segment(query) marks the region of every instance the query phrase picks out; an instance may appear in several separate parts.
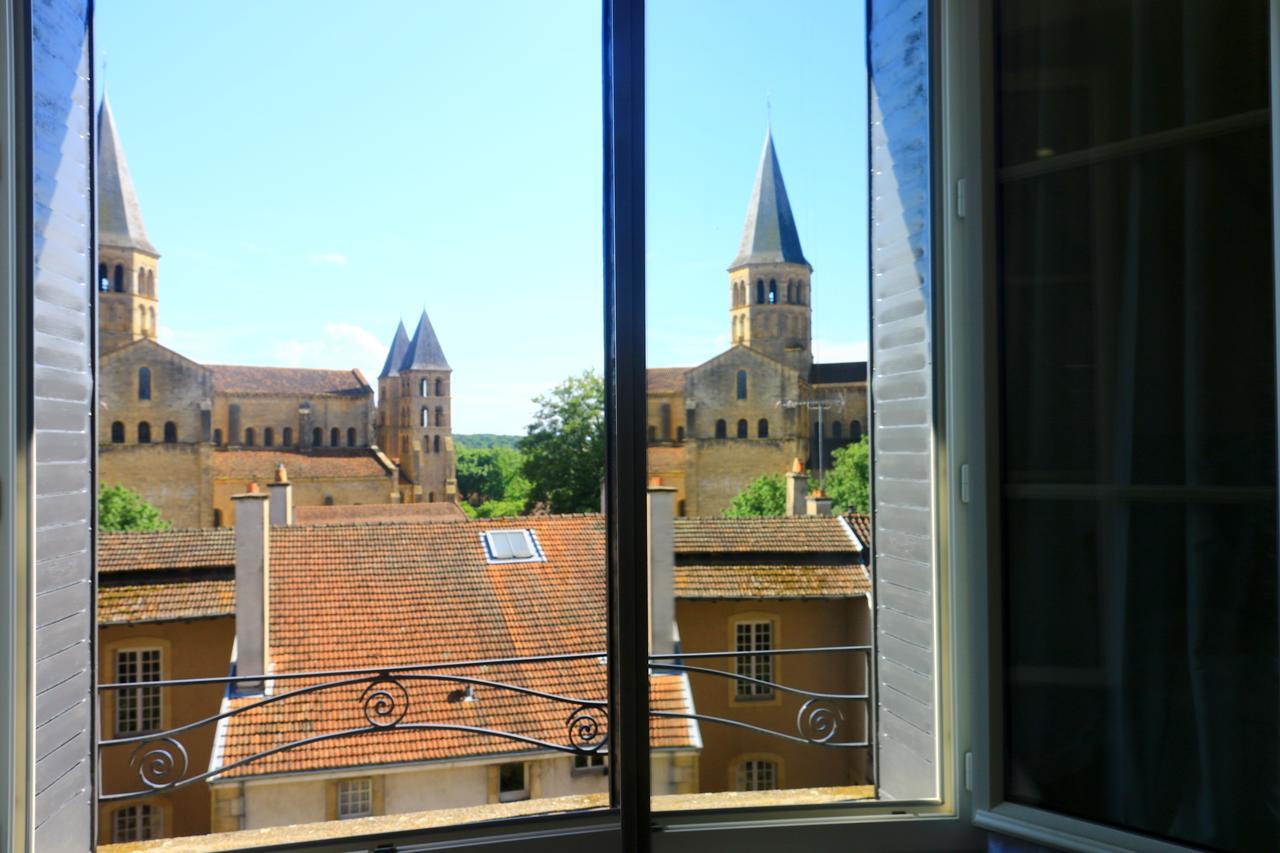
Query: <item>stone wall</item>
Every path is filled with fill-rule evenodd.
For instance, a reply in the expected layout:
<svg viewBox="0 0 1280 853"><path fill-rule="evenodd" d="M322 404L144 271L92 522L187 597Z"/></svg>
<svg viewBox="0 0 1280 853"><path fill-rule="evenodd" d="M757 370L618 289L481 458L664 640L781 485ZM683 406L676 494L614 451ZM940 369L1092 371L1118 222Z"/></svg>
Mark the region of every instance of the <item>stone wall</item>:
<svg viewBox="0 0 1280 853"><path fill-rule="evenodd" d="M384 504L396 502L397 484L392 475L356 478L317 478L297 477L291 472L288 477L293 486L293 506ZM217 478L212 484L212 512L217 511L222 526L234 527L234 512L231 497L247 491L248 481L244 479ZM268 484L273 481L273 472L265 472L255 479L261 491L266 492Z"/></svg>
<svg viewBox="0 0 1280 853"><path fill-rule="evenodd" d="M332 429L339 429L339 446L348 447L348 430L354 428L356 432L356 447L366 447L373 444L371 395L359 396L320 395L312 397L296 395L228 395L220 393L214 396L212 420L214 429L220 430L224 446L244 445L248 428L254 431L254 446L263 447L266 428L273 430L273 446L284 446L284 431L287 427L292 433L292 447L311 447L313 429L321 428L324 447L330 447ZM309 405L309 415L300 411L304 403ZM232 416L233 407L238 408L238 419Z"/></svg>
<svg viewBox="0 0 1280 853"><path fill-rule="evenodd" d="M214 520L213 510L212 447L207 444L107 444L99 447L98 478L100 486L122 485L136 492L158 509L164 519L176 527L210 527Z"/></svg>

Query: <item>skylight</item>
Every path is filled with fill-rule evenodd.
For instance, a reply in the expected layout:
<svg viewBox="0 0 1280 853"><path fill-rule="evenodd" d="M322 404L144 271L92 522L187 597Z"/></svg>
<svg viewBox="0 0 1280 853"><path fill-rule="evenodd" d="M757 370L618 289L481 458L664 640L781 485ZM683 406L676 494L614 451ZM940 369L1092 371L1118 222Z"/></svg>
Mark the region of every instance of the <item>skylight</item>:
<svg viewBox="0 0 1280 853"><path fill-rule="evenodd" d="M544 557L531 530L522 529L518 530L509 530L487 531L481 534L488 560L495 563L514 562L541 561Z"/></svg>

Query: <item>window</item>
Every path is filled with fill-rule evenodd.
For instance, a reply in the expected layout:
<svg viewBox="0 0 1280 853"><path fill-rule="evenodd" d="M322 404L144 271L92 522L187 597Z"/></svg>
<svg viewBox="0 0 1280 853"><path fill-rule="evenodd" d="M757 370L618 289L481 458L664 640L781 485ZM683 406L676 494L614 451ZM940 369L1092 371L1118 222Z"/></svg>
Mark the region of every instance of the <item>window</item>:
<svg viewBox="0 0 1280 853"><path fill-rule="evenodd" d="M357 444L357 430L353 427L349 427L347 431L347 447L355 447Z"/></svg>
<svg viewBox="0 0 1280 853"><path fill-rule="evenodd" d="M676 440L679 442L683 442L685 439L685 426L677 426L676 431Z"/></svg>
<svg viewBox="0 0 1280 853"><path fill-rule="evenodd" d="M176 422L168 421L164 423L163 432L163 439L164 443L176 443L178 439Z"/></svg>
<svg viewBox="0 0 1280 853"><path fill-rule="evenodd" d="M493 563L542 561L543 556L536 537L531 530L502 530L483 532L481 536L489 562Z"/></svg>
<svg viewBox="0 0 1280 853"><path fill-rule="evenodd" d="M722 439L727 437L727 425L725 419L717 419L715 426L715 438Z"/></svg>
<svg viewBox="0 0 1280 853"><path fill-rule="evenodd" d="M293 432L291 427L285 427L282 431L282 446L289 447L293 446Z"/></svg>
<svg viewBox="0 0 1280 853"><path fill-rule="evenodd" d="M420 410L420 426L425 428L430 426L430 417L429 408L426 406L422 406Z"/></svg>
<svg viewBox="0 0 1280 853"><path fill-rule="evenodd" d="M314 427L312 433L312 443L313 447L323 447L323 430L319 427Z"/></svg>
<svg viewBox="0 0 1280 853"><path fill-rule="evenodd" d="M151 428L149 422L143 421L138 424L137 429L137 441L141 444L146 444L151 442Z"/></svg>
<svg viewBox="0 0 1280 853"><path fill-rule="evenodd" d="M741 792L773 790L778 788L777 763L771 760L755 759L741 761L737 766L735 782L736 790Z"/></svg>
<svg viewBox="0 0 1280 853"><path fill-rule="evenodd" d="M647 430L647 437L649 442L655 442L657 439L657 428L653 425L648 425Z"/></svg>
<svg viewBox="0 0 1280 853"><path fill-rule="evenodd" d="M832 438L838 440L843 438L843 429L841 421L833 421L831 429Z"/></svg>
<svg viewBox="0 0 1280 853"><path fill-rule="evenodd" d="M113 811L111 819L112 823L111 835L112 843L143 841L162 838L163 834L162 812L159 807L148 804L135 804L118 808Z"/></svg>
<svg viewBox="0 0 1280 853"><path fill-rule="evenodd" d="M370 777L361 779L343 780L338 783L337 796L337 817L341 820L372 816L374 814L373 807L373 781Z"/></svg>
<svg viewBox="0 0 1280 853"><path fill-rule="evenodd" d="M526 765L522 763L511 763L501 765L499 769L499 777L498 796L499 802L510 802L528 799L530 794L527 786L526 775Z"/></svg>
<svg viewBox="0 0 1280 853"><path fill-rule="evenodd" d="M765 302L765 287L763 279L759 279L756 284L756 304L762 304Z"/></svg>
<svg viewBox="0 0 1280 853"><path fill-rule="evenodd" d="M114 269L113 282L115 292L120 293L125 293L124 269L123 265L117 264Z"/></svg>
<svg viewBox="0 0 1280 853"><path fill-rule="evenodd" d="M222 510L215 508L213 511L213 527L218 528L223 527L223 517Z"/></svg>
<svg viewBox="0 0 1280 853"><path fill-rule="evenodd" d="M221 446L223 443L223 432L221 428L214 428L212 435L212 443L216 446Z"/></svg>
<svg viewBox="0 0 1280 853"><path fill-rule="evenodd" d="M244 445L247 447L251 447L255 446L256 440L256 433L254 428L250 427L245 429L244 438Z"/></svg>
<svg viewBox="0 0 1280 853"><path fill-rule="evenodd" d="M125 440L125 428L123 422L119 421L114 421L111 425L111 439L112 443L123 443Z"/></svg>
<svg viewBox="0 0 1280 853"><path fill-rule="evenodd" d="M147 401L151 400L151 370L147 367L141 367L138 371L137 393L138 399Z"/></svg>
<svg viewBox="0 0 1280 853"><path fill-rule="evenodd" d="M441 444L440 435L435 435L437 436L433 436L432 443L433 453L440 453L441 449Z"/></svg>
<svg viewBox="0 0 1280 853"><path fill-rule="evenodd" d="M758 421L757 428L757 438L769 438L769 422L767 418L762 418Z"/></svg>
<svg viewBox="0 0 1280 853"><path fill-rule="evenodd" d="M136 688L122 688L116 691L115 728L118 735L138 734L158 730L162 725L161 702L161 688L152 686L141 686ZM115 682L144 684L161 680L161 650L156 648L118 650L115 654Z"/></svg>
<svg viewBox="0 0 1280 853"><path fill-rule="evenodd" d="M435 423L437 427L445 427L445 422L443 407L437 406L434 411Z"/></svg>
<svg viewBox="0 0 1280 853"><path fill-rule="evenodd" d="M771 621L751 621L735 623L735 651L740 653L768 651L773 648L773 625ZM772 656L756 654L740 654L736 659L736 674L761 681L772 682ZM735 683L735 693L738 699L759 698L768 698L774 694L771 685L738 679Z"/></svg>
<svg viewBox="0 0 1280 853"><path fill-rule="evenodd" d="M341 436L339 428L333 427L330 431L330 446L336 448L340 446L340 442Z"/></svg>
<svg viewBox="0 0 1280 853"><path fill-rule="evenodd" d="M850 439L854 442L859 442L862 437L862 426L861 422L857 420L850 421Z"/></svg>
<svg viewBox="0 0 1280 853"><path fill-rule="evenodd" d="M739 370L736 374L736 396L737 400L746 400L748 393L748 376L746 370Z"/></svg>
<svg viewBox="0 0 1280 853"><path fill-rule="evenodd" d="M787 283L786 298L786 302L791 304L794 300L794 283L790 281Z"/></svg>
<svg viewBox="0 0 1280 853"><path fill-rule="evenodd" d="M443 379L437 378L434 383L435 395L438 396L444 396L443 387Z"/></svg>
<svg viewBox="0 0 1280 853"><path fill-rule="evenodd" d="M746 419L739 419L737 423L736 434L738 439L743 439L748 438L748 423Z"/></svg>
<svg viewBox="0 0 1280 853"><path fill-rule="evenodd" d="M272 427L265 427L263 433L263 447L274 447L274 431Z"/></svg>
<svg viewBox="0 0 1280 853"><path fill-rule="evenodd" d="M775 280L771 279L769 283L768 298L768 304L776 304L778 300L777 285Z"/></svg>
<svg viewBox="0 0 1280 853"><path fill-rule="evenodd" d="M573 775L603 774L607 773L606 755L598 752L597 753L575 754L573 758Z"/></svg>
<svg viewBox="0 0 1280 853"><path fill-rule="evenodd" d="M98 269L98 288L100 292L108 292L110 289L110 281L107 264L100 262Z"/></svg>
<svg viewBox="0 0 1280 853"><path fill-rule="evenodd" d="M420 380L419 396L425 397L430 395L430 382L426 377Z"/></svg>

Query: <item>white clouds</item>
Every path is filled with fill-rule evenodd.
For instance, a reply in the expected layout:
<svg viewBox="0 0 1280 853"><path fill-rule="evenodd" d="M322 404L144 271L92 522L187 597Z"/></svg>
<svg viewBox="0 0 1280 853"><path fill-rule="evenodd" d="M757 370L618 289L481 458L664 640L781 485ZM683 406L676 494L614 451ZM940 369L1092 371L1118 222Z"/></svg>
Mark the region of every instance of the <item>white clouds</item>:
<svg viewBox="0 0 1280 853"><path fill-rule="evenodd" d="M314 253L310 257L311 262L315 263L339 266L346 266L348 263L348 256L339 252Z"/></svg>
<svg viewBox="0 0 1280 853"><path fill-rule="evenodd" d="M335 369L358 368L369 382L374 383L380 370L389 344L383 342L371 332L355 324L343 323L326 323L315 337L276 340L269 348L272 363L280 364L284 366Z"/></svg>
<svg viewBox="0 0 1280 853"><path fill-rule="evenodd" d="M821 363L863 361L867 360L869 349L867 341L845 342L835 342L818 339L812 341L812 347L815 361Z"/></svg>

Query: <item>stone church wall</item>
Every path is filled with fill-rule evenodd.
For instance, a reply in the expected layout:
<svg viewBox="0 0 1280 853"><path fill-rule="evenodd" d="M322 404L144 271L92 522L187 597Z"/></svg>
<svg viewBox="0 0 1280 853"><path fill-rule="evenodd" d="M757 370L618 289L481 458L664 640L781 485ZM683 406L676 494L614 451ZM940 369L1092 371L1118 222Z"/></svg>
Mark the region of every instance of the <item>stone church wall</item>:
<svg viewBox="0 0 1280 853"><path fill-rule="evenodd" d="M160 511L163 518L175 527L207 527L213 524L211 456L212 448L207 444L162 444L145 445L131 444L99 446L98 477L100 486L122 485L137 492Z"/></svg>
<svg viewBox="0 0 1280 853"><path fill-rule="evenodd" d="M361 478L315 478L297 477L291 473L289 479L293 486L293 502L295 506L382 504L393 503L391 496L396 488L396 482L389 476ZM212 507L221 513L222 526L234 527L233 495L244 493L248 487L248 480L220 478L212 482ZM256 480L261 491L265 492L273 478L269 472Z"/></svg>
<svg viewBox="0 0 1280 853"><path fill-rule="evenodd" d="M163 442L165 422L172 422L176 425L178 443L202 442L210 440L205 422L211 397L211 385L208 372L196 364L157 344L144 342L116 352L102 359L99 374L99 398L98 443L103 446L111 444L112 422L121 422L125 429L125 444L137 443L137 425L144 421L150 424L153 444ZM138 392L139 370L145 366L151 372L151 392L149 400L140 400Z"/></svg>
<svg viewBox="0 0 1280 853"><path fill-rule="evenodd" d="M286 427L292 430L293 446L310 447L313 428L319 427L322 431L324 447L330 447L331 428L339 428L340 446L347 447L347 429L354 427L356 431L356 446L367 447L372 443L372 396L357 397L319 396L307 398L295 395L231 395L217 394L213 404L213 426L222 430L224 446L244 443L247 429L254 429L254 446L264 447L264 430L269 427L273 430L275 446L284 446L283 432ZM238 430L234 429L231 406L239 406ZM305 402L310 404L310 417L303 418L298 409Z"/></svg>

